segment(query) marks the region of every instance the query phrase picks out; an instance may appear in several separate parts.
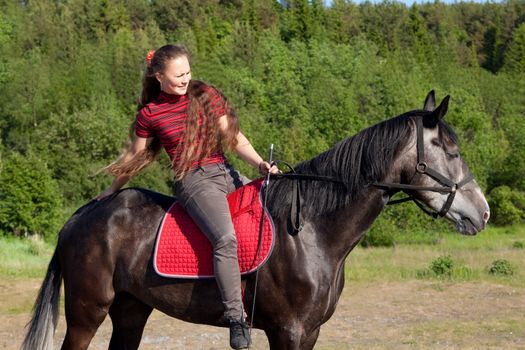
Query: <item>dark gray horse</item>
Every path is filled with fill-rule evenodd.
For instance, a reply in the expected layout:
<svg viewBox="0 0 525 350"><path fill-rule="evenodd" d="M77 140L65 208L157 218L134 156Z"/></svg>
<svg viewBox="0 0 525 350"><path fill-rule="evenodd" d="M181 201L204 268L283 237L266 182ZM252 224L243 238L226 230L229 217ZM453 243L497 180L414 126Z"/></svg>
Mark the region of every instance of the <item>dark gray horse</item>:
<svg viewBox="0 0 525 350"><path fill-rule="evenodd" d="M384 208L392 195L402 190L412 196L423 207L454 222L461 233L475 234L483 229L489 217L489 208L480 188L470 176L468 168L460 156L455 134L442 119L448 108L448 97L436 108L433 91L426 98L424 109L409 112L371 127L350 138L344 140L318 156L297 166L295 177L283 177L272 180L268 191L268 208L275 222L277 233L273 254L260 271L253 326L265 330L271 349L312 349L318 337L320 328L332 315L343 288L345 259ZM147 320L154 308L183 321L226 327L219 291L213 279L197 280L166 279L156 274L151 264L156 230L162 217L173 202L173 198L142 189L126 189L101 202L91 202L77 211L60 232L57 246L38 297L23 349L51 349L57 320L60 284L64 281L67 330L62 349L85 349L109 312L113 325L110 349L137 349ZM243 277L246 305L252 304L255 275ZM302 226L301 232L290 232L290 213L293 206L293 215Z"/></svg>

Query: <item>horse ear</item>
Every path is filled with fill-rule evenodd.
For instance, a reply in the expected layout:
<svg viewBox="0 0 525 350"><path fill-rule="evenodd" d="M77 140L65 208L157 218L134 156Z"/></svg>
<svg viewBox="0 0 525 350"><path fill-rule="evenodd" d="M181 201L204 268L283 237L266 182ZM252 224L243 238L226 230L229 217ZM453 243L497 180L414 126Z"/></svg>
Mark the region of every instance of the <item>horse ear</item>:
<svg viewBox="0 0 525 350"><path fill-rule="evenodd" d="M433 90L431 90L428 94L425 100L423 109L426 111L433 111L435 108L436 103L435 102L435 91Z"/></svg>
<svg viewBox="0 0 525 350"><path fill-rule="evenodd" d="M444 117L448 110L448 106L450 97L450 95L447 95L443 100L439 106L432 111L432 112L425 116L424 123L425 126L430 127L435 127L442 118Z"/></svg>

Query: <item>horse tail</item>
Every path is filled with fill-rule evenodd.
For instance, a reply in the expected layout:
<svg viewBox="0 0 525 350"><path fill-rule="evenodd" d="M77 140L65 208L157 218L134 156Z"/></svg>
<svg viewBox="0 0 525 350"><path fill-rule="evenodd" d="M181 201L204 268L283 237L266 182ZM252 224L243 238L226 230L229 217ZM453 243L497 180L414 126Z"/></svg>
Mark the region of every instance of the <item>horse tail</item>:
<svg viewBox="0 0 525 350"><path fill-rule="evenodd" d="M60 289L62 278L62 273L57 251L56 249L49 264L47 272L37 297L33 310L32 318L26 327L28 327L28 331L20 350L49 350L53 349L53 337L58 321Z"/></svg>

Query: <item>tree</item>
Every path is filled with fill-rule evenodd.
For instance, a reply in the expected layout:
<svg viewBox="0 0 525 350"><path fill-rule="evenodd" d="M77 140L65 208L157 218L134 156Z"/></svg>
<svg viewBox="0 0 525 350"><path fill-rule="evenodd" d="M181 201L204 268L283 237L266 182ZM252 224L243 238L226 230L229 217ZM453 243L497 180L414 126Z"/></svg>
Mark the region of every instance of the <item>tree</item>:
<svg viewBox="0 0 525 350"><path fill-rule="evenodd" d="M453 97L447 119L460 136L462 151L477 178L489 190L505 184L512 191L525 191L525 127L522 119L525 112L525 7L522 0L508 0L502 3L428 3L409 7L397 1L355 3L349 0L334 0L328 8L319 0L262 1L250 0L76 0L0 1L0 153L3 170L25 156L39 159L35 163L50 180L66 208L73 208L91 199L112 181L109 177L92 175L117 157L127 137L128 128L136 112L136 99L140 92L145 52L168 43L184 43L192 54L193 77L213 84L223 91L237 111L242 128L259 151L264 153L269 143L275 143L278 158L295 163L309 158L325 150L334 143L366 127L414 108L419 108L426 93L433 88L442 96L449 94ZM163 155L159 160L129 183L170 194L169 160ZM387 212L381 227L386 229L393 225L400 230L414 226L418 219L414 210L394 208ZM259 176L252 168L234 157L233 161L246 175ZM26 225L18 233L39 231ZM408 219L403 222L394 218L399 214ZM28 161L18 168L29 168Z"/></svg>
<svg viewBox="0 0 525 350"><path fill-rule="evenodd" d="M501 35L501 30L499 26L492 26L485 32L483 50L485 54L485 60L482 65L485 68L495 73L500 69L503 64L503 55L504 49L502 40Z"/></svg>
<svg viewBox="0 0 525 350"><path fill-rule="evenodd" d="M297 0L288 0L282 2L286 10L282 14L282 31L282 37L285 42L295 39L302 41L307 41L316 36L320 33L322 21L321 17L323 13L322 6L319 1Z"/></svg>
<svg viewBox="0 0 525 350"><path fill-rule="evenodd" d="M56 182L52 179L50 171L42 160L34 154L23 155L16 152L11 154L3 161L0 173L0 232L5 235L25 236L35 234L41 235L49 239L54 238L61 223L62 201L59 195Z"/></svg>
<svg viewBox="0 0 525 350"><path fill-rule="evenodd" d="M414 3L410 9L409 16L408 32L411 49L421 62L427 62L433 60L434 54L431 43L431 39L424 24L424 22L419 10L418 6Z"/></svg>
<svg viewBox="0 0 525 350"><path fill-rule="evenodd" d="M358 6L352 3L349 3L344 0L334 0L329 8L326 9L326 22L325 26L328 35L331 40L332 41L339 44L346 44L359 33L359 21L360 19Z"/></svg>
<svg viewBox="0 0 525 350"><path fill-rule="evenodd" d="M505 70L507 70L519 74L525 74L525 22L516 29L513 35L512 41L509 46L508 50L505 57Z"/></svg>

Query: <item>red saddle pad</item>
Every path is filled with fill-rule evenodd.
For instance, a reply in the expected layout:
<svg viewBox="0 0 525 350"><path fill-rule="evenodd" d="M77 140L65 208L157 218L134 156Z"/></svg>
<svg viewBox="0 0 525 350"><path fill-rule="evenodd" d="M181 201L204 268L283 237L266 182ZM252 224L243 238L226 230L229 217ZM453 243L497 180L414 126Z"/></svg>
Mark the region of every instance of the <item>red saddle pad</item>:
<svg viewBox="0 0 525 350"><path fill-rule="evenodd" d="M209 278L214 277L212 247L209 241L196 225L179 203L175 202L165 215L159 229L154 254L154 268L159 275L176 278ZM238 243L238 257L241 274L246 274L254 271L268 260L274 244L274 226L269 215L265 212L264 228L259 258L257 252L259 241L259 232L262 215L262 210L260 190L262 185L262 179L251 182L228 195L228 200Z"/></svg>

